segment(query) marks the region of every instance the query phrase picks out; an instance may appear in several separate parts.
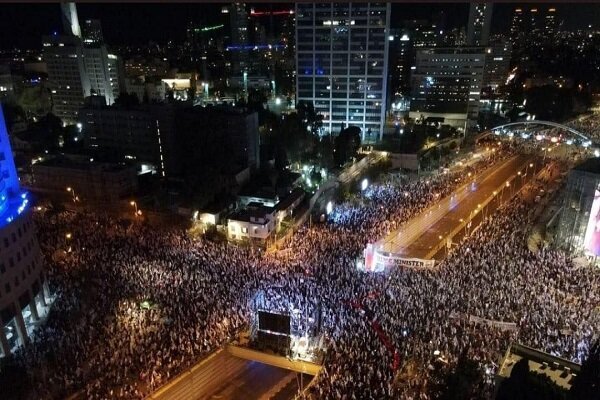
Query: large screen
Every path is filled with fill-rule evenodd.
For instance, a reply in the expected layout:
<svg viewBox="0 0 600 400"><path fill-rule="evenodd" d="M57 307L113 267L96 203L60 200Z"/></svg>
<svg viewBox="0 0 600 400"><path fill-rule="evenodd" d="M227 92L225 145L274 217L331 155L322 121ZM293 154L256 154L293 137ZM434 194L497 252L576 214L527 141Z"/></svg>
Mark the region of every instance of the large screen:
<svg viewBox="0 0 600 400"><path fill-rule="evenodd" d="M584 246L585 250L595 256L600 255L600 192L597 187L595 191L594 199L592 205L584 239Z"/></svg>
<svg viewBox="0 0 600 400"><path fill-rule="evenodd" d="M262 311L258 311L259 323L259 330L263 331L267 331L280 334L286 335L290 335L291 328L290 325L290 316Z"/></svg>

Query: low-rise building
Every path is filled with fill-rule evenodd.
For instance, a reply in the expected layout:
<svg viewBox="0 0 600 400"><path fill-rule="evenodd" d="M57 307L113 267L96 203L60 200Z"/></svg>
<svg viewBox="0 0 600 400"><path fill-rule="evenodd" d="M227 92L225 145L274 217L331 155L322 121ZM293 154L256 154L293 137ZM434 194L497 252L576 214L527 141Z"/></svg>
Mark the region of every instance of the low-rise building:
<svg viewBox="0 0 600 400"><path fill-rule="evenodd" d="M113 203L133 194L137 191L137 173L135 167L122 164L115 164L75 161L62 156L37 163L32 166L33 188L44 191L62 193L69 188L74 197L79 197L83 200L88 200Z"/></svg>
<svg viewBox="0 0 600 400"><path fill-rule="evenodd" d="M241 191L238 195L238 201L241 208L246 207L250 204L255 203L259 203L267 207L273 207L279 202L279 198L276 192L267 188L249 188Z"/></svg>
<svg viewBox="0 0 600 400"><path fill-rule="evenodd" d="M278 224L287 217L292 217L294 211L301 203L305 197L305 193L303 189L299 188L296 188L290 192L290 194L276 204L274 208L275 208Z"/></svg>
<svg viewBox="0 0 600 400"><path fill-rule="evenodd" d="M272 207L267 207L259 203L250 203L247 208L238 211L229 216L227 226L227 234L229 239L236 240L254 239L265 240L275 231L275 209Z"/></svg>

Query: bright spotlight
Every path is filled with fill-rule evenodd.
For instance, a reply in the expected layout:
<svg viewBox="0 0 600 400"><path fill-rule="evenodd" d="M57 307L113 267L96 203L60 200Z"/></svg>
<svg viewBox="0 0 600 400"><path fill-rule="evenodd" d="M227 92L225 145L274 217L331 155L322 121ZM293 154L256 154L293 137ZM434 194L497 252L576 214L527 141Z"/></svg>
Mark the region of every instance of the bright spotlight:
<svg viewBox="0 0 600 400"><path fill-rule="evenodd" d="M365 177L365 180L364 178L361 184L361 190L363 191L367 189L368 185L368 181Z"/></svg>
<svg viewBox="0 0 600 400"><path fill-rule="evenodd" d="M326 206L326 213L329 214L331 213L333 209L333 205L332 201L329 201Z"/></svg>

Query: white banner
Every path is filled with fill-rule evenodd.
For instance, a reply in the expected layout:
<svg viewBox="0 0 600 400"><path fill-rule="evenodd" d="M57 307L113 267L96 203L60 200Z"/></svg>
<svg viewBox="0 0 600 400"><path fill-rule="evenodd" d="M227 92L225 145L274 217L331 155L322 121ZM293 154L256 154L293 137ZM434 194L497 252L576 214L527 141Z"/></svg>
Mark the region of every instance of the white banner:
<svg viewBox="0 0 600 400"><path fill-rule="evenodd" d="M433 268L435 264L435 260L428 260L416 258L404 258L399 256L392 253L381 253L378 251L376 251L375 258L375 263L384 267L396 266L397 267L425 268Z"/></svg>
<svg viewBox="0 0 600 400"><path fill-rule="evenodd" d="M505 322L501 321L485 319L473 315L469 315L469 322L491 326L507 331L516 331L517 327L516 323Z"/></svg>

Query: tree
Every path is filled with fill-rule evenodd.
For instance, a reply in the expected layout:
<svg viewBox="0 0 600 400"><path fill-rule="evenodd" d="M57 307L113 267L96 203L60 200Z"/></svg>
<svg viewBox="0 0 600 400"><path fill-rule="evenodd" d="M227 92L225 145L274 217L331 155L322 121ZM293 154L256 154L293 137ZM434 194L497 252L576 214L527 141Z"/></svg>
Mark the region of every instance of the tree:
<svg viewBox="0 0 600 400"><path fill-rule="evenodd" d="M292 162L300 162L304 154L312 152L315 142L315 135L314 135L306 129L298 112L294 114L291 114L281 121L280 132L278 133L282 146L285 150L288 159Z"/></svg>
<svg viewBox="0 0 600 400"><path fill-rule="evenodd" d="M466 349L459 357L456 367L447 377L444 387L443 393L441 397L442 400L455 400L474 399L479 398L483 384L483 377L477 363L467 357Z"/></svg>
<svg viewBox="0 0 600 400"><path fill-rule="evenodd" d="M350 126L350 127L343 129L335 139L334 161L338 166L342 165L352 157L355 157L360 147L361 141L361 129L355 126Z"/></svg>
<svg viewBox="0 0 600 400"><path fill-rule="evenodd" d="M595 400L600 399L600 339L593 344L588 357L582 364L580 372L575 378L569 393L569 398L573 400Z"/></svg>
<svg viewBox="0 0 600 400"><path fill-rule="evenodd" d="M139 105L139 100L136 94L134 93L121 92L117 98L115 100L115 105L121 106L125 108L130 108Z"/></svg>
<svg viewBox="0 0 600 400"><path fill-rule="evenodd" d="M297 112L300 118L306 125L311 133L319 135L322 125L323 116L315 111L314 104L303 101L299 101L296 107Z"/></svg>

